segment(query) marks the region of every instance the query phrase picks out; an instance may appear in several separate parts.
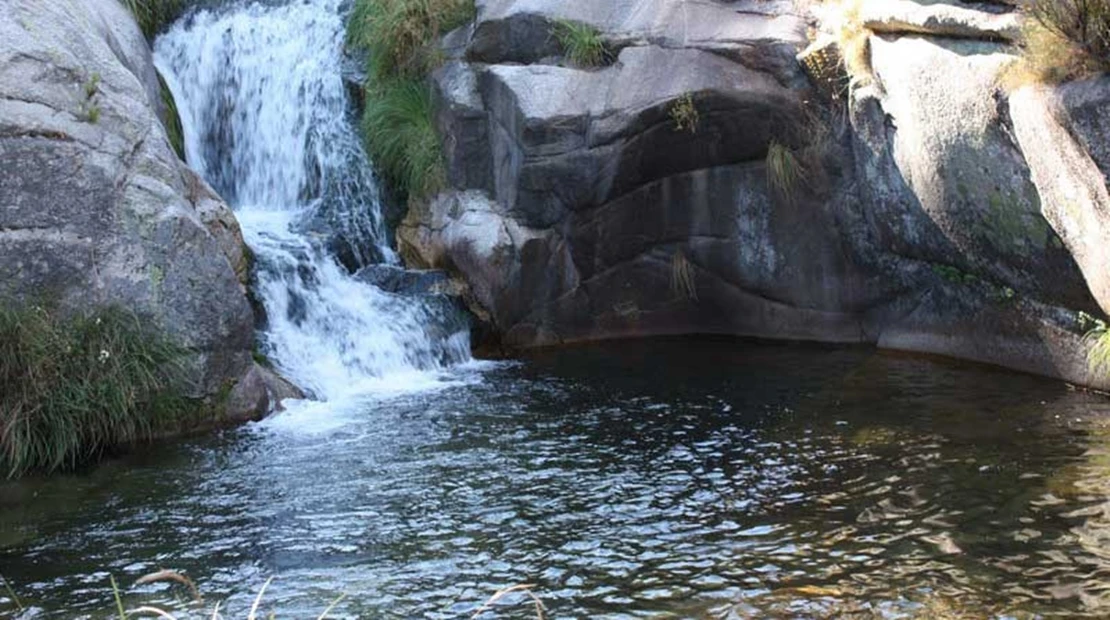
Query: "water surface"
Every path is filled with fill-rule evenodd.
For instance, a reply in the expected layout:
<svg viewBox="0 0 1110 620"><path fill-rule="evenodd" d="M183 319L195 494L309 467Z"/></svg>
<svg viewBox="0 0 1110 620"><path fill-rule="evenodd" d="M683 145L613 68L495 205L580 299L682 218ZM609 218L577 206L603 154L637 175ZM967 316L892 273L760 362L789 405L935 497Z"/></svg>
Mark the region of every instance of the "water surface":
<svg viewBox="0 0 1110 620"><path fill-rule="evenodd" d="M184 571L197 581L210 604L222 600L229 617L241 617L266 579L273 578L263 604L285 618L314 617L340 593L349 595L335 610L340 617L466 618L496 589L529 582L555 618L667 618L905 616L925 604L969 610L970 617L1103 616L1109 612L1110 458L1105 399L1057 383L996 370L856 349L679 339L613 343L541 353L515 363L457 369L434 390L379 397L337 407L302 405L255 426L169 444L83 474L0 486L0 571L44 617L102 617L112 609L108 572L125 584L160 567ZM126 604L174 604L185 595L158 584L127 589ZM522 618L534 613L518 598L508 597L493 617Z"/></svg>

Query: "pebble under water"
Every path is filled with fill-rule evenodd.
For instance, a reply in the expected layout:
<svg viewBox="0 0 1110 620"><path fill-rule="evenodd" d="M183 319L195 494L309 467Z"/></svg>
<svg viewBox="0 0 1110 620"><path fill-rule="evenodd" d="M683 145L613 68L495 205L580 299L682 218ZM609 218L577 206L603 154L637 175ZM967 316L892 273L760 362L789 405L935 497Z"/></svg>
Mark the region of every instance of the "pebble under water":
<svg viewBox="0 0 1110 620"><path fill-rule="evenodd" d="M169 442L81 474L0 484L0 570L28 609L28 618L108 617L115 611L109 573L121 583L125 607L159 604L181 617L208 617L217 601L228 618L244 616L262 585L271 578L260 608L281 618L314 618L342 593L332 618L469 618L491 594L509 585L530 584L552 618L940 617L1104 617L1110 610L1110 429L1107 400L1054 382L1003 371L867 350L700 339L666 339L602 344L537 353L518 362L464 365L437 389L349 403L344 410L294 408L262 423L208 437ZM165 567L184 572L198 583L206 604L189 605L187 593L164 583L133 586L136 577ZM518 592L502 598L484 618L535 618L532 600ZM0 592L0 611L13 604Z"/></svg>

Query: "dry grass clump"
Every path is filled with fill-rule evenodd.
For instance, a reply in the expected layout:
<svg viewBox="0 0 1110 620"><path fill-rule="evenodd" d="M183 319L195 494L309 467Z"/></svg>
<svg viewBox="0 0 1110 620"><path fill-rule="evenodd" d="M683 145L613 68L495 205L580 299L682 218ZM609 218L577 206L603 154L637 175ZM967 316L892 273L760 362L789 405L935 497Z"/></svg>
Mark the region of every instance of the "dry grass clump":
<svg viewBox="0 0 1110 620"><path fill-rule="evenodd" d="M700 119L698 111L694 101L692 93L686 93L673 101L669 109L669 115L674 125L676 131L688 131L693 134L697 132L697 127Z"/></svg>
<svg viewBox="0 0 1110 620"><path fill-rule="evenodd" d="M788 202L792 202L796 196L801 184L805 182L806 170L799 158L792 149L773 138L769 144L765 162L766 166L768 184L774 194Z"/></svg>
<svg viewBox="0 0 1110 620"><path fill-rule="evenodd" d="M222 620L221 603L217 602L209 611L204 608L204 601L195 583L188 577L176 571L164 569L138 578L134 585L141 585L159 582L170 582L184 586L190 594L191 602L184 611L190 617L195 617L199 613L212 620ZM492 611L508 596L515 593L523 594L533 609L536 620L547 620L547 608L534 592L535 584L518 584L498 590L482 604L476 608L470 618L475 620ZM169 609L144 604L129 610L125 605L121 590L114 576L109 574L109 583L115 608L114 613L119 620L139 617L156 618L167 620L178 620ZM264 594L273 581L271 577L266 580L257 593L246 616L246 620L257 620L260 616ZM8 582L0 575L0 580L18 612L22 612L27 609ZM317 616L317 620L325 620L331 613L348 595L342 594L335 599ZM264 617L272 619L276 615L272 612Z"/></svg>
<svg viewBox="0 0 1110 620"><path fill-rule="evenodd" d="M1020 42L1021 58L1002 75L1002 85L1009 90L1031 84L1054 84L1110 71L1110 0L1032 0L1024 8L1027 18L1024 23Z"/></svg>
<svg viewBox="0 0 1110 620"><path fill-rule="evenodd" d="M861 0L838 0L840 19L836 29L836 36L843 64L847 73L853 82L865 83L870 81L872 77L870 38L871 32L863 26L861 11Z"/></svg>

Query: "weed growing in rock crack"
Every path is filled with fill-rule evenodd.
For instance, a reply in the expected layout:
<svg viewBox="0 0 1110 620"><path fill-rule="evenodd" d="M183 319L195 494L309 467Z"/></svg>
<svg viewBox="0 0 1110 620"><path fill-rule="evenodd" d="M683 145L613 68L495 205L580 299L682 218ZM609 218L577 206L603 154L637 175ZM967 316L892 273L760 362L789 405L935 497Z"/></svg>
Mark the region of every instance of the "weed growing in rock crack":
<svg viewBox="0 0 1110 620"><path fill-rule="evenodd" d="M101 76L98 72L94 72L83 86L86 99L91 99L98 94L101 81Z"/></svg>
<svg viewBox="0 0 1110 620"><path fill-rule="evenodd" d="M956 267L950 265L932 264L932 271L945 280L952 283L959 284L971 284L978 281L978 278L974 275L963 271Z"/></svg>
<svg viewBox="0 0 1110 620"><path fill-rule="evenodd" d="M865 84L871 82L873 73L870 57L870 31L864 27L861 12L862 0L839 0L838 5L839 20L834 31L842 63L851 83L856 84Z"/></svg>
<svg viewBox="0 0 1110 620"><path fill-rule="evenodd" d="M774 193L788 201L793 201L800 184L804 181L805 171L800 161L791 149L776 140L772 139L768 146L766 161L768 184Z"/></svg>
<svg viewBox="0 0 1110 620"><path fill-rule="evenodd" d="M82 89L84 96L80 107L82 116L90 123L95 124L99 122L101 111L100 106L93 101L100 92L101 75L95 71L83 85Z"/></svg>
<svg viewBox="0 0 1110 620"><path fill-rule="evenodd" d="M607 61L610 56L600 32L595 28L587 24L566 20L560 20L555 25L553 33L569 63L581 68L599 67Z"/></svg>
<svg viewBox="0 0 1110 620"><path fill-rule="evenodd" d="M184 138L184 132L176 102L160 71L156 72L159 83L160 92L166 117L163 123L171 146L181 160L185 161Z"/></svg>
<svg viewBox="0 0 1110 620"><path fill-rule="evenodd" d="M34 470L46 472L75 467L94 459L110 448L150 438L158 429L180 421L185 412L183 356L185 351L150 327L135 314L116 307L72 314L35 305L11 303L0 306L0 463L10 478Z"/></svg>
<svg viewBox="0 0 1110 620"><path fill-rule="evenodd" d="M693 97L691 93L686 93L674 101L671 105L669 111L670 118L674 124L676 132L685 130L691 133L696 133L699 120L699 114L694 102Z"/></svg>

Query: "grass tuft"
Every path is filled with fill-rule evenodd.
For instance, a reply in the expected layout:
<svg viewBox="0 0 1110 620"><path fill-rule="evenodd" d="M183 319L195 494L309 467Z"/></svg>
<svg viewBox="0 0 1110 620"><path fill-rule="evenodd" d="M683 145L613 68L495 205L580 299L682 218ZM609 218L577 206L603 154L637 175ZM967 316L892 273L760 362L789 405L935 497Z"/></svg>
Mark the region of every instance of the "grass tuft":
<svg viewBox="0 0 1110 620"><path fill-rule="evenodd" d="M180 396L185 378L181 362L185 351L157 333L134 314L114 307L72 316L38 306L18 305L0 306L0 464L10 478L32 471L51 471L74 468L93 460L112 447L150 438L161 423L177 422L186 410L187 402Z"/></svg>
<svg viewBox="0 0 1110 620"><path fill-rule="evenodd" d="M389 182L404 195L417 198L431 194L442 187L445 181L442 148L434 123L430 91L422 80L395 78L369 87L362 122L362 131L369 153Z"/></svg>
<svg viewBox="0 0 1110 620"><path fill-rule="evenodd" d="M788 201L793 201L799 188L800 183L805 180L805 169L793 151L788 147L776 140L772 139L768 146L766 161L768 184L774 193Z"/></svg>
<svg viewBox="0 0 1110 620"><path fill-rule="evenodd" d="M186 7L186 0L121 0L134 16L144 35L151 40L164 28L180 16Z"/></svg>
<svg viewBox="0 0 1110 620"><path fill-rule="evenodd" d="M609 60L610 55L600 32L595 28L587 24L566 20L560 20L555 25L553 33L569 62L578 67L583 68L600 67Z"/></svg>
<svg viewBox="0 0 1110 620"><path fill-rule="evenodd" d="M1107 322L1093 317L1081 311L1079 318L1081 328L1090 328L1085 332L1084 340L1088 345L1087 359L1089 371L1094 374L1105 374L1110 373L1110 327Z"/></svg>

